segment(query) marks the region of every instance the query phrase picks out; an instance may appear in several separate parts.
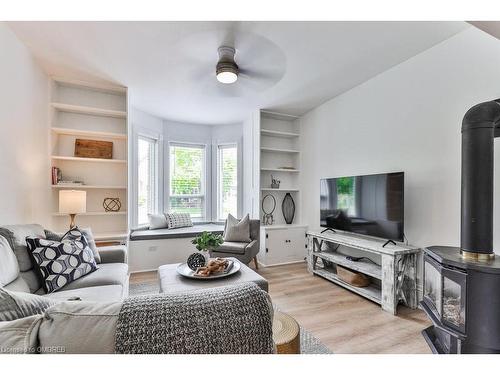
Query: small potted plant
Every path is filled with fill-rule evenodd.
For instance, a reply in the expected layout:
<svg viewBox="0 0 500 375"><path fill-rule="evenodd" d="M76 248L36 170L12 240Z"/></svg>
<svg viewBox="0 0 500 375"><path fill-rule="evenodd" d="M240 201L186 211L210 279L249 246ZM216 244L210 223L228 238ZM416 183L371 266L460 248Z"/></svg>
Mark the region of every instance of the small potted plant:
<svg viewBox="0 0 500 375"><path fill-rule="evenodd" d="M223 237L219 234L215 234L211 232L206 232L206 231L196 237L191 241L195 246L197 250L201 251L206 260L205 264L208 263L209 258L210 258L209 254L209 250L213 250L220 246L223 242Z"/></svg>

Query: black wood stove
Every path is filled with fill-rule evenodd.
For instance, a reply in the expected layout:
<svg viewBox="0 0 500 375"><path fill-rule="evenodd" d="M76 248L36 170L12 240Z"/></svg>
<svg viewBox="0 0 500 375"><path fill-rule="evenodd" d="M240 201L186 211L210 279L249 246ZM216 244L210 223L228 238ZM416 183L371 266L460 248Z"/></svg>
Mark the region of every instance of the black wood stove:
<svg viewBox="0 0 500 375"><path fill-rule="evenodd" d="M476 105L467 112L462 122L462 181L461 204L461 247L432 246L425 249L424 262L424 295L421 305L434 324L421 332L434 353L500 353L500 258L495 258L493 250L493 170L494 138L500 136L500 99Z"/></svg>

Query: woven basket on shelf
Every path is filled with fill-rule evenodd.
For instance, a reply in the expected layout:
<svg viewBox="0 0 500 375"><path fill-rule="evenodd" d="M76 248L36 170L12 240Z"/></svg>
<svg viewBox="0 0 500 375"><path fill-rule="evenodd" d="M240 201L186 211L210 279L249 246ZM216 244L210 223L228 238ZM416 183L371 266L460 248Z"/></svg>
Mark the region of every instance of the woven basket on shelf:
<svg viewBox="0 0 500 375"><path fill-rule="evenodd" d="M348 269L337 265L337 276L343 281L351 285L358 287L367 287L370 283L370 278L365 275Z"/></svg>

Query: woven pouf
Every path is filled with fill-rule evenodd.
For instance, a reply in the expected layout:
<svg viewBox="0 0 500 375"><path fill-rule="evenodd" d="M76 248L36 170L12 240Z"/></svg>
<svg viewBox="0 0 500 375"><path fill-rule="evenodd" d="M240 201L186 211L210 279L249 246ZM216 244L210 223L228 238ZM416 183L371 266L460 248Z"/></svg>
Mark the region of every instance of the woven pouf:
<svg viewBox="0 0 500 375"><path fill-rule="evenodd" d="M300 329L298 323L290 316L284 313L277 311L274 312L273 329L273 339L276 345L278 354L300 354Z"/></svg>

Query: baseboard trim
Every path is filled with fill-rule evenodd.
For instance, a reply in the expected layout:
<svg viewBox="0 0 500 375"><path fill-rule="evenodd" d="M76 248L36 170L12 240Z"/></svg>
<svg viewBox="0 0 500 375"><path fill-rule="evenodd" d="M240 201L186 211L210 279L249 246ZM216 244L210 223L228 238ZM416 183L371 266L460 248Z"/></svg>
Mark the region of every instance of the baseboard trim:
<svg viewBox="0 0 500 375"><path fill-rule="evenodd" d="M260 267L261 264L264 267L272 267L285 265L301 263L303 262L305 263L307 262L303 260L299 260L299 261L286 262L282 263L271 264L267 265L263 263L260 261L258 261Z"/></svg>

